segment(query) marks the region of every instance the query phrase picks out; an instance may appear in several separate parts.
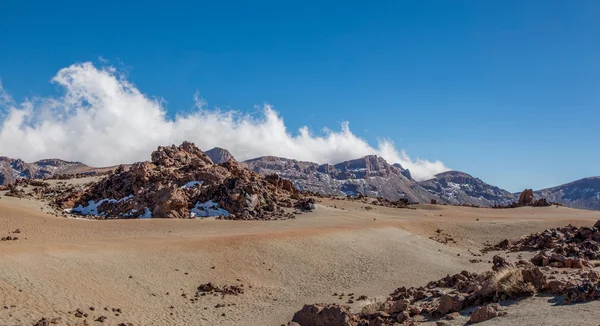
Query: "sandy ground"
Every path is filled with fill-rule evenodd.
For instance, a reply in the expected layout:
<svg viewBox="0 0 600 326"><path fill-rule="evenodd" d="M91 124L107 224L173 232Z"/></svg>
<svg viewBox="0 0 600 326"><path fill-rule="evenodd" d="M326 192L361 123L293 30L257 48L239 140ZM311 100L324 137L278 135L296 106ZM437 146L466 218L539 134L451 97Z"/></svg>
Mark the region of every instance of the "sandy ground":
<svg viewBox="0 0 600 326"><path fill-rule="evenodd" d="M490 269L490 264L469 262L485 241L493 242L567 224L590 225L600 218L600 213L556 207L496 210L446 206L418 205L416 210L377 207L368 211L359 203L323 199L315 212L300 215L294 220L274 221L163 220L159 219L99 221L68 219L47 214L48 208L39 202L2 196L0 200L0 236L18 235L19 241L0 241L0 325L31 325L42 317L62 317L60 325L76 325L84 321L69 314L79 307L88 314L87 321L92 325L102 325L94 320L101 315L108 317L103 324L114 325L123 322L138 325L283 325L306 303L325 302L345 303L332 293L366 295L374 299L384 296L401 286L423 285L430 281L461 270L480 271ZM509 315L481 324L564 325L575 320L577 325L598 325L600 306L597 302L571 306L554 306L547 298L539 297L516 303L507 308ZM198 285L208 282L224 285L244 284L245 293L237 296L207 296L190 303ZM457 243L443 244L430 239L439 228L451 236ZM119 308L123 311L117 317L111 308ZM359 301L351 306L358 310L364 302ZM18 228L22 233L8 234ZM467 317L455 322L466 323ZM226 307L215 308L218 303Z"/></svg>

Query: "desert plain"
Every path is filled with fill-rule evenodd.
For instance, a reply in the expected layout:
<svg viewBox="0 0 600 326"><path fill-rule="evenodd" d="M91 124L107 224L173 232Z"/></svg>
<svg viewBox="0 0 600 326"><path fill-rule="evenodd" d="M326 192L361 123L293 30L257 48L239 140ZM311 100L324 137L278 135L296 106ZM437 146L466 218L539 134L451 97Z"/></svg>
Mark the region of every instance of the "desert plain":
<svg viewBox="0 0 600 326"><path fill-rule="evenodd" d="M496 209L422 204L406 209L371 206L360 202L321 198L314 211L298 215L295 219L272 221L240 221L205 219L164 219L96 220L76 219L57 216L42 201L4 196L0 193L0 236L18 236L18 240L0 241L0 325L33 325L42 318L53 319L59 325L250 325L285 325L303 305L319 302L348 304L356 312L372 301L382 300L398 287L419 286L436 279L465 270L476 272L490 270L489 261L493 255L512 256L507 252L481 253L484 243L496 243L504 239L517 239L524 235L566 225L591 226L600 218L600 212L557 207L524 207L512 209ZM507 315L486 321L480 325L599 325L600 303L596 301L572 305L558 305L549 297L536 296L519 301L504 303ZM195 296L198 286L210 282L218 286L235 285L244 289L242 294ZM470 319L467 314L447 323L462 326ZM369 299L347 301L362 294ZM75 317L77 309L88 316ZM435 325L435 321L422 323Z"/></svg>

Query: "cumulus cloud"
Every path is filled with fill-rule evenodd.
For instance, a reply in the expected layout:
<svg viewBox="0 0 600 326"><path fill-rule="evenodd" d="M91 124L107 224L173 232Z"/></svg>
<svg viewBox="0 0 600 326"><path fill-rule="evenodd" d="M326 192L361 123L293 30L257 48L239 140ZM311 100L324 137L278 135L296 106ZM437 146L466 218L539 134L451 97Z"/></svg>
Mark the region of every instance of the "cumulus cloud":
<svg viewBox="0 0 600 326"><path fill-rule="evenodd" d="M51 81L65 89L62 96L46 98L34 98L17 103L6 93L0 83L0 155L22 158L27 161L53 157L84 162L96 166L103 166L149 159L149 153L159 145L178 144L185 140L191 141L205 150L218 146L230 150L235 157L241 160L267 155L279 156L321 163L335 163L371 154L379 155L391 163L399 163L410 170L415 179L427 179L438 173L448 170L442 162L412 159L403 151L398 151L391 140L380 139L376 148L351 132L348 122L343 123L339 131L326 130L320 134L313 134L308 127L302 127L295 133L288 131L282 117L269 105L265 105L258 116L247 115L236 111L224 111L206 108L206 102L195 94L196 108L190 112L170 118L166 115L163 100L143 94L112 67L97 68L90 63L72 65L59 71Z"/></svg>

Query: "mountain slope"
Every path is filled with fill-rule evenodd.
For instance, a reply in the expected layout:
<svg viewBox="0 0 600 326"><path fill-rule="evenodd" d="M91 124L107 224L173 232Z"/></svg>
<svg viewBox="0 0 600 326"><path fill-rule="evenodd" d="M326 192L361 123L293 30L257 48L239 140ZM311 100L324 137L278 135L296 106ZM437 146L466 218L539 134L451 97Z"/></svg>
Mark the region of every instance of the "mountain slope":
<svg viewBox="0 0 600 326"><path fill-rule="evenodd" d="M492 206L495 204L505 205L510 203L516 199L514 195L507 191L488 184L477 178L475 178L466 173L458 171L448 171L436 175L435 178L421 182L418 184L433 195L439 197L442 203L454 204L458 205L467 204L482 206Z"/></svg>
<svg viewBox="0 0 600 326"><path fill-rule="evenodd" d="M6 185L14 183L16 180L24 178L35 179L41 179L64 174L73 174L90 172L96 169L79 162L70 162L58 159L46 159L31 163L27 163L19 159L14 159L6 157L0 157L0 185Z"/></svg>
<svg viewBox="0 0 600 326"><path fill-rule="evenodd" d="M600 210L600 176L596 176L577 180L573 182L550 188L539 190L534 192L535 196L545 198L551 202L557 202L569 207L594 210Z"/></svg>
<svg viewBox="0 0 600 326"><path fill-rule="evenodd" d="M334 165L300 161L272 156L267 156L249 160L244 162L250 169L263 175L276 174L283 178L290 180L300 190L344 196L361 194L372 197L383 197L390 200L396 200L402 198L406 198L413 201L426 202L435 197L420 187L414 180L410 179L410 173L398 164L390 165L383 158L371 155L357 159L343 162Z"/></svg>

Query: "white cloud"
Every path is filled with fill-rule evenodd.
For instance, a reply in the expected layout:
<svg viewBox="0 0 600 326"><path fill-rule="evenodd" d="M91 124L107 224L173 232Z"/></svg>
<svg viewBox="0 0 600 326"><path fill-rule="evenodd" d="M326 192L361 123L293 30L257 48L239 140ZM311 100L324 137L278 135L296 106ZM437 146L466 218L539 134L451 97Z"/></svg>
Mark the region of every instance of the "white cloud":
<svg viewBox="0 0 600 326"><path fill-rule="evenodd" d="M265 105L260 116L251 116L232 111L208 110L205 101L195 94L197 109L192 112L169 119L166 115L162 100L145 95L111 67L98 69L89 62L70 66L59 71L52 81L65 89L64 96L53 98L33 98L17 105L0 86L0 155L21 158L28 161L52 157L81 161L91 165L101 166L145 160L158 145L178 144L185 140L191 141L204 150L217 146L229 149L235 157L241 160L267 155L272 155L323 163L335 163L371 154L381 155L390 163L399 163L408 168L416 179L426 179L437 173L448 170L441 161L412 160L404 151L399 152L391 141L382 138L376 148L352 133L347 122L343 123L340 131L325 130L321 135L312 134L308 127L301 127L297 133L289 133L282 117L269 105Z"/></svg>

